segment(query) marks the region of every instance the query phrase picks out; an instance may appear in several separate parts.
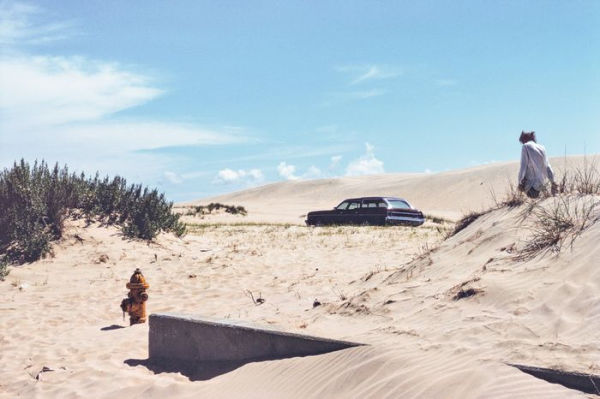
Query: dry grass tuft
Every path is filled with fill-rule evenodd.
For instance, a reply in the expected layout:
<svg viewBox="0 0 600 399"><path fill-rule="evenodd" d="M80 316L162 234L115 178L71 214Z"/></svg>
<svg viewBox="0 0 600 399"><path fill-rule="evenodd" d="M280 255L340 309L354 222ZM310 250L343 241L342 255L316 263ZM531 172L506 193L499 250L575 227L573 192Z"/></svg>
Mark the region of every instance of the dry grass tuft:
<svg viewBox="0 0 600 399"><path fill-rule="evenodd" d="M5 277L9 274L8 265L9 262L8 261L5 257L0 257L0 281L4 281Z"/></svg>
<svg viewBox="0 0 600 399"><path fill-rule="evenodd" d="M582 167L575 169L575 171L571 173L565 172L557 184L558 192L562 194L573 193L571 194L588 195L600 195L600 172L596 164L596 160L588 161L586 156Z"/></svg>
<svg viewBox="0 0 600 399"><path fill-rule="evenodd" d="M454 228L446 237L446 239L451 237L457 234L463 230L475 221L481 216L491 211L479 212L471 212L464 216L456 223Z"/></svg>
<svg viewBox="0 0 600 399"><path fill-rule="evenodd" d="M531 234L524 247L515 257L519 260L526 260L547 252L558 254L566 242L570 247L582 232L600 219L596 211L600 202L592 196L581 198L570 195L562 195L554 198L550 204L539 202L534 202L522 212L522 220L530 219L531 223L529 227Z"/></svg>

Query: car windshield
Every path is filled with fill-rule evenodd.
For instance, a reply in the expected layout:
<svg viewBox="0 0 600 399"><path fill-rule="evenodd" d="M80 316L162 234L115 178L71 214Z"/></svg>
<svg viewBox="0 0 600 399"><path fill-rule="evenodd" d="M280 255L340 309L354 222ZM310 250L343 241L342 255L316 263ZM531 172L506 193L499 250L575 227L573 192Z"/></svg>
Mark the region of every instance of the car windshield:
<svg viewBox="0 0 600 399"><path fill-rule="evenodd" d="M360 208L361 203L359 202L353 202L349 204L348 210L350 210Z"/></svg>
<svg viewBox="0 0 600 399"><path fill-rule="evenodd" d="M411 209L407 202L400 200L387 200L387 201L390 206L390 208L399 209Z"/></svg>
<svg viewBox="0 0 600 399"><path fill-rule="evenodd" d="M343 202L336 207L336 209L341 210L343 210L347 208L348 207L349 201L345 201Z"/></svg>

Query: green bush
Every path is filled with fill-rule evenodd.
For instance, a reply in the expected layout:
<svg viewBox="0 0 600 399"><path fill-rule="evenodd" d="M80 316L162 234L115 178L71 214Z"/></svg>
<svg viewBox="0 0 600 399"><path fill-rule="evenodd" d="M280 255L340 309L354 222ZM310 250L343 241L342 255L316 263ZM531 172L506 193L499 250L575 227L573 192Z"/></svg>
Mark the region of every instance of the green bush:
<svg viewBox="0 0 600 399"><path fill-rule="evenodd" d="M242 206L227 205L219 203L210 203L205 206L201 205L197 206L193 206L191 210L186 215L204 215L211 214L215 211L218 211L222 209L226 212L234 215L238 215L247 216L247 210Z"/></svg>
<svg viewBox="0 0 600 399"><path fill-rule="evenodd" d="M136 184L128 186L125 179L118 176L111 179L107 177L100 179L97 173L93 178L88 178L83 174L69 173L68 167L59 168L58 163L51 170L44 161L34 163L32 167L22 159L10 169L4 169L0 174L0 255L4 253L4 259L11 262L29 262L39 259L51 250L51 241L59 239L62 235L66 217L85 217L89 220L97 220L104 223L121 225L125 236L150 240L162 231L173 232L179 236L185 234L185 225L179 221L179 216L172 212L172 204L165 199L164 195Z"/></svg>

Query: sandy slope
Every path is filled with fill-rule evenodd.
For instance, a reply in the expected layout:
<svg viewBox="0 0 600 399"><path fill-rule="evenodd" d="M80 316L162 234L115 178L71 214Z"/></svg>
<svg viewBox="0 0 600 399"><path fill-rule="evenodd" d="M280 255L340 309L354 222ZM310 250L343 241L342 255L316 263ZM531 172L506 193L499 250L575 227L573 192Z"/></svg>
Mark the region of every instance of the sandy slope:
<svg viewBox="0 0 600 399"><path fill-rule="evenodd" d="M365 196L398 196L406 199L414 206L428 214L455 219L468 212L488 208L494 204L494 195L501 198L510 182L516 184L519 162L493 163L492 164L465 169L437 173L403 174L391 173L380 175L301 181L291 181L281 182L211 198L194 201L179 205L202 204L213 202L245 206L249 211L248 221L269 222L303 223L303 215L312 210L332 208L346 198ZM584 159L589 163L595 162L600 166L600 155L584 156L571 156L564 158L552 158L551 163L558 177L562 176L565 170L572 171L583 164ZM223 218L218 221L226 222L238 219L232 218Z"/></svg>
<svg viewBox="0 0 600 399"><path fill-rule="evenodd" d="M179 397L321 398L326 397L481 398L584 397L581 393L531 377L505 364L511 362L600 374L600 246L600 222L592 225L558 255L546 254L522 262L513 258L530 234L527 223L519 220L524 207L500 210L484 215L456 236L441 242L450 225L429 223L419 228L334 227L318 228L278 225L195 225L183 240L164 234L153 243L124 240L117 228L72 224L51 258L13 268L0 290L0 397L92 397L97 398L134 397L152 398ZM364 342L367 346L316 356L248 364L207 381L192 381L178 373L155 373L143 365L147 355L147 324L130 327L122 320L119 304L126 292L124 285L135 267L141 267L150 282L149 312L170 311L244 320L291 331ZM475 288L479 294L455 301L453 297L460 289ZM254 306L245 291L249 290L267 300L262 306ZM323 306L311 307L317 297ZM54 371L39 373L45 365ZM543 203L552 207L552 198Z"/></svg>

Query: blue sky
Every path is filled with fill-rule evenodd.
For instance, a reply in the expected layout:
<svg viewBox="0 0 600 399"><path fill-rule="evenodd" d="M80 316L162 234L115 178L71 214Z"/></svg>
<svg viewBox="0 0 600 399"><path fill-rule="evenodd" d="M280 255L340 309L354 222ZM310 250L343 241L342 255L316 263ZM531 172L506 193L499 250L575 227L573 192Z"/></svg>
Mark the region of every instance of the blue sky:
<svg viewBox="0 0 600 399"><path fill-rule="evenodd" d="M492 162L519 159L519 131L534 129L550 155L600 153L600 1L179 1L72 1L0 2L0 167L7 167L21 157L68 164L73 169L123 175L132 181L159 187L172 201L188 200L287 179L305 179L388 172L435 172Z"/></svg>

